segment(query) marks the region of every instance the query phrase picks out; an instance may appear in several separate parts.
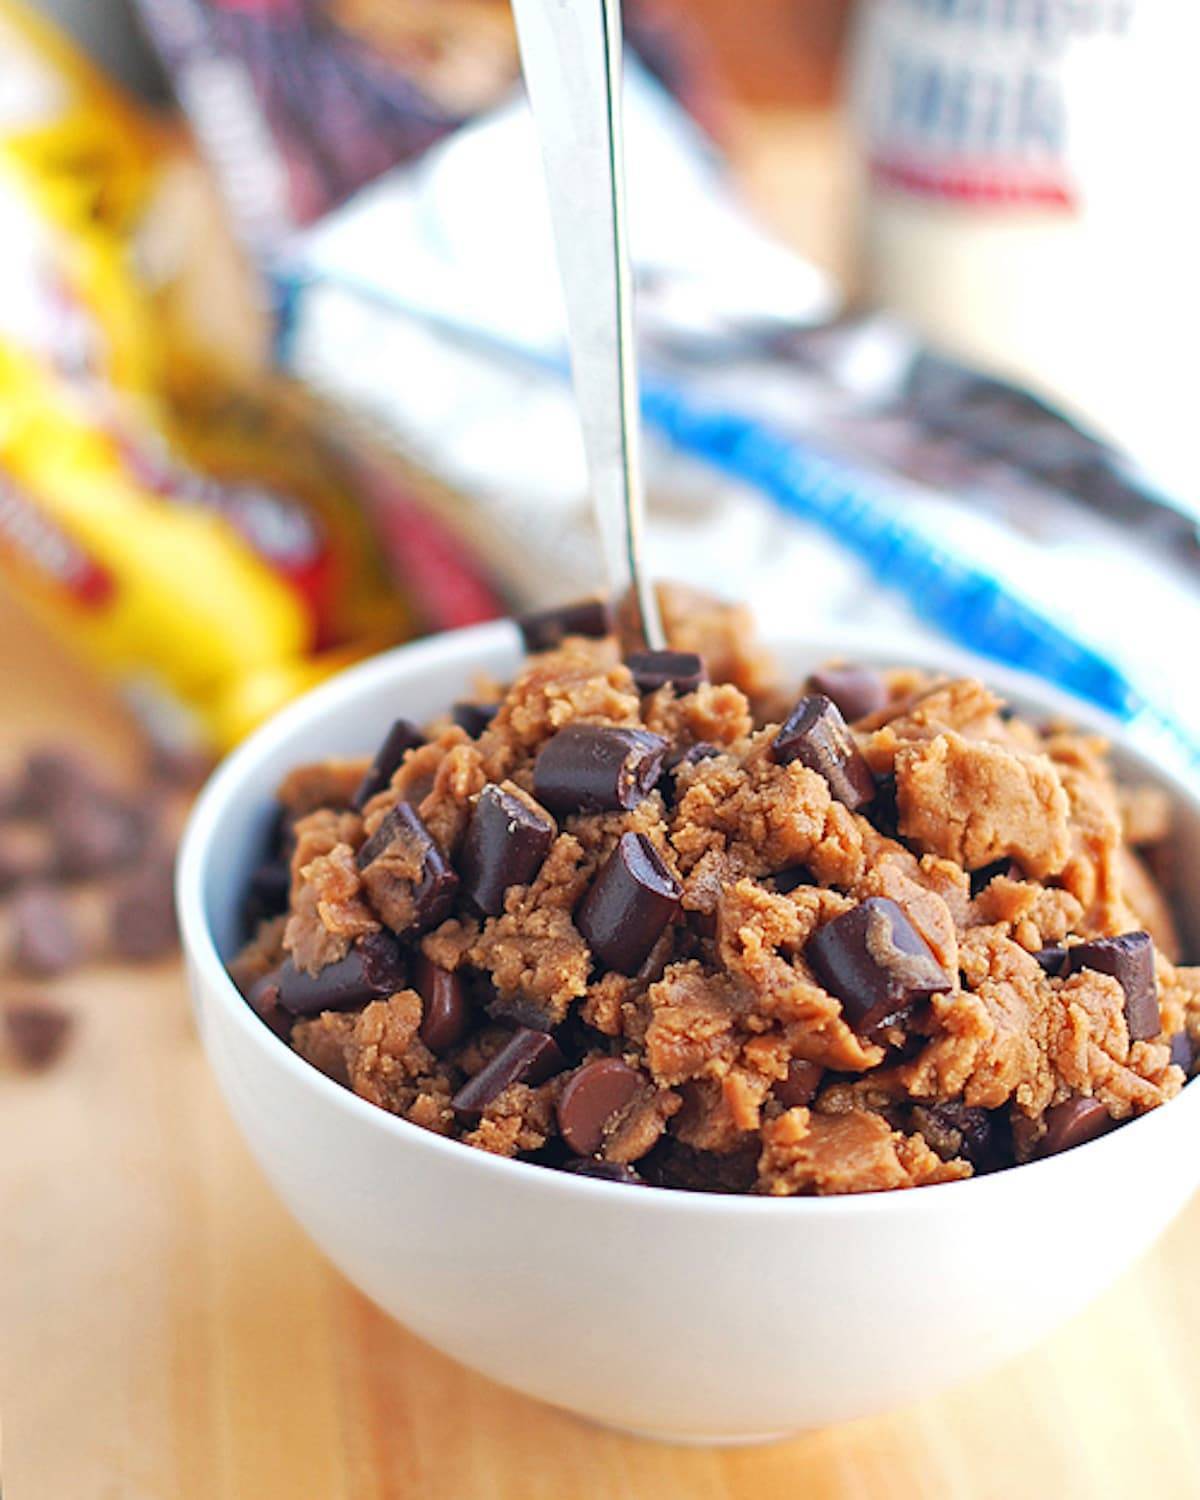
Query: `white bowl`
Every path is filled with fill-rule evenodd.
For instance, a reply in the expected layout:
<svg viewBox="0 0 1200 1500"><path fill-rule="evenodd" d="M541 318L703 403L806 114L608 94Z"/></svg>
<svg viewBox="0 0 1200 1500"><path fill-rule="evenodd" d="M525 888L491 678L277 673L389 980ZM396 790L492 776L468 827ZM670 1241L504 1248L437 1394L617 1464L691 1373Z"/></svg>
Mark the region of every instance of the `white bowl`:
<svg viewBox="0 0 1200 1500"><path fill-rule="evenodd" d="M222 965L238 948L238 910L246 879L264 846L273 790L291 765L330 754L372 751L395 716L432 717L468 691L477 671L510 676L521 654L513 626L499 622L405 647L349 671L283 712L242 747L215 776L193 813L179 864L178 899L187 964L203 1043L232 1112L268 1179L323 1252L376 1303L438 1349L514 1389L598 1421L674 1441L752 1441L853 1418L930 1394L1024 1349L1086 1304L1153 1242L1200 1182L1200 1083L1168 1105L1084 1147L994 1176L909 1191L827 1199L779 1200L626 1188L497 1158L428 1133L360 1099L301 1060L256 1019ZM922 659L922 650L841 633L833 639L773 643L794 677L839 654L882 665ZM1166 784L1177 802L1180 871L1190 887L1200 874L1200 804L1193 792L1121 749L1126 768ZM1016 702L1037 712L1064 710L1119 737L1119 732L1046 688L945 651L936 662L981 671Z"/></svg>

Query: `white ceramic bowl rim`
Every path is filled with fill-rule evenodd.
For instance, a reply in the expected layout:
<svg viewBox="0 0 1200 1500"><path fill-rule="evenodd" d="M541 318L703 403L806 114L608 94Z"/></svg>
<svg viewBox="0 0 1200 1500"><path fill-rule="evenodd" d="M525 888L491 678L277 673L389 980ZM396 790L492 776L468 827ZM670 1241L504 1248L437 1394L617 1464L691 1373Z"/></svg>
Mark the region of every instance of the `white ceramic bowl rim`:
<svg viewBox="0 0 1200 1500"><path fill-rule="evenodd" d="M434 1152L471 1153L479 1170L521 1176L528 1188L535 1179L544 1191L570 1195L620 1192L637 1201L642 1212L722 1217L733 1215L782 1214L841 1216L885 1213L899 1191L912 1212L931 1194L956 1193L962 1196L1006 1192L1029 1173L1067 1173L1077 1152L1114 1151L1117 1141L1136 1131L1145 1151L1154 1150L1153 1134L1169 1111L1177 1125L1179 1109L1200 1106L1200 1079L1181 1096L1074 1150L991 1174L918 1188L824 1197L776 1197L628 1187L494 1155L428 1131L357 1096L301 1058L258 1018L231 980L211 932L204 897L206 869L214 855L213 837L243 776L306 723L336 711L341 701L392 679L396 663L439 654L451 638L473 646L479 657L514 634L511 621L497 621L398 647L350 668L302 697L268 721L222 763L199 796L184 835L177 869L176 894L183 949L232 1020L279 1067L287 1068L338 1107ZM1035 679L970 658L950 647L938 653L950 664L986 674L993 681L1057 706L1077 721L1120 741L1120 725ZM1155 767L1154 773L1178 799L1196 799L1170 771ZM856 642L849 638L841 648L852 650Z"/></svg>

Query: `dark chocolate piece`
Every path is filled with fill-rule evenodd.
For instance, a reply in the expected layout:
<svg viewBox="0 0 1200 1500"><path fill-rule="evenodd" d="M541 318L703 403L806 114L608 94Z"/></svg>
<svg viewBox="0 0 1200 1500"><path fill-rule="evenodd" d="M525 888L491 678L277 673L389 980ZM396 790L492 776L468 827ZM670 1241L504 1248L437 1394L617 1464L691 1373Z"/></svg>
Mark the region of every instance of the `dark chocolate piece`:
<svg viewBox="0 0 1200 1500"><path fill-rule="evenodd" d="M969 876L969 886L971 898L977 897L996 878L1003 877L1013 880L1023 879L1023 873L1018 865L1008 859L1003 859L971 872Z"/></svg>
<svg viewBox="0 0 1200 1500"><path fill-rule="evenodd" d="M420 1030L420 1038L434 1054L440 1056L459 1043L466 1034L471 1024L472 1006L461 976L435 964L421 951L415 957L412 970L412 986L421 997L423 1009Z"/></svg>
<svg viewBox="0 0 1200 1500"><path fill-rule="evenodd" d="M290 958L278 970L278 1003L293 1015L313 1015L325 1010L345 1010L357 1008L372 1000L392 996L407 986L406 966L401 948L388 932L369 933L357 941L344 958L323 968L314 976L297 969Z"/></svg>
<svg viewBox="0 0 1200 1500"><path fill-rule="evenodd" d="M641 1073L617 1057L605 1057L587 1063L573 1074L557 1100L557 1116L560 1132L565 1142L577 1155L588 1157L599 1151L606 1138L606 1127L619 1118L640 1092L644 1081Z"/></svg>
<svg viewBox="0 0 1200 1500"><path fill-rule="evenodd" d="M30 753L26 759L17 799L19 811L25 815L42 816L49 815L55 803L95 794L95 783L89 768L83 760L68 750L45 747Z"/></svg>
<svg viewBox="0 0 1200 1500"><path fill-rule="evenodd" d="M466 831L458 861L464 894L486 915L497 915L503 910L505 894L509 886L530 884L541 867L557 832L556 825L548 813L532 807L526 799L497 784L488 784L478 796Z"/></svg>
<svg viewBox="0 0 1200 1500"><path fill-rule="evenodd" d="M672 746L668 751L664 759L664 768L658 784L658 789L668 804L673 804L677 794L677 774L681 767L693 765L724 753L721 746L707 742L698 742L684 749Z"/></svg>
<svg viewBox="0 0 1200 1500"><path fill-rule="evenodd" d="M491 1060L462 1086L452 1100L452 1107L460 1125L473 1128L478 1125L488 1104L514 1083L539 1084L564 1069L564 1059L554 1039L547 1033L529 1028L520 1028Z"/></svg>
<svg viewBox="0 0 1200 1500"><path fill-rule="evenodd" d="M1118 936L1096 939L1068 948L1064 974L1070 974L1086 968L1118 979L1125 994L1125 1012L1130 1040L1143 1040L1157 1036L1161 1029L1155 969L1153 941L1147 932L1139 931Z"/></svg>
<svg viewBox="0 0 1200 1500"><path fill-rule="evenodd" d="M178 934L173 887L174 860L171 855L161 854L148 861L124 880L115 894L109 916L109 939L114 952L122 958L140 961L152 960L174 952L178 945Z"/></svg>
<svg viewBox="0 0 1200 1500"><path fill-rule="evenodd" d="M60 1007L40 1001L12 1002L3 1009L4 1030L13 1055L21 1066L33 1070L45 1068L55 1061L62 1051L74 1025L74 1015Z"/></svg>
<svg viewBox="0 0 1200 1500"><path fill-rule="evenodd" d="M398 845L407 849L420 863L420 876L412 883L413 918L400 936L428 931L445 919L452 910L459 885L459 878L412 805L402 801L395 804L385 816L374 833L360 848L357 859L359 869L365 871L373 863Z"/></svg>
<svg viewBox="0 0 1200 1500"><path fill-rule="evenodd" d="M372 797L389 786L392 777L403 761L405 754L425 742L424 735L418 726L406 718L399 718L393 723L373 759L352 799L352 807L359 812Z"/></svg>
<svg viewBox="0 0 1200 1500"><path fill-rule="evenodd" d="M85 958L84 948L70 905L60 893L49 886L32 884L20 890L11 904L12 944L12 964L20 972L33 978L51 978L75 967Z"/></svg>
<svg viewBox="0 0 1200 1500"><path fill-rule="evenodd" d="M293 1017L280 1005L280 986L281 970L275 969L258 979L247 992L246 999L251 1007L274 1033L285 1040L289 1039L293 1024Z"/></svg>
<svg viewBox="0 0 1200 1500"><path fill-rule="evenodd" d="M827 696L812 694L802 699L775 737L771 747L776 761L783 765L797 760L823 777L829 786L831 794L852 811L868 805L877 794L874 779L840 712Z"/></svg>
<svg viewBox="0 0 1200 1500"><path fill-rule="evenodd" d="M678 697L694 692L708 680L706 668L701 658L694 653L664 650L631 653L625 660L640 693L647 694L654 692L669 684L673 686Z"/></svg>
<svg viewBox="0 0 1200 1500"><path fill-rule="evenodd" d="M1049 1109L1044 1116L1046 1132L1036 1148L1035 1155L1039 1157L1054 1155L1095 1139L1111 1130L1118 1122L1111 1117L1103 1104L1095 1098L1075 1096Z"/></svg>
<svg viewBox="0 0 1200 1500"><path fill-rule="evenodd" d="M282 860L271 860L259 866L252 875L243 907L243 922L248 936L252 937L261 923L287 911L290 891L290 871L286 862Z"/></svg>
<svg viewBox="0 0 1200 1500"><path fill-rule="evenodd" d="M574 1175L605 1181L628 1185L648 1186L645 1181L632 1165L589 1158L577 1158L564 1163L559 1169Z"/></svg>
<svg viewBox="0 0 1200 1500"><path fill-rule="evenodd" d="M93 790L69 795L53 802L47 814L54 845L54 863L57 874L64 879L90 879L106 875L131 864L144 851L149 823L143 811L117 798Z"/></svg>
<svg viewBox="0 0 1200 1500"><path fill-rule="evenodd" d="M817 884L811 871L806 866L798 865L779 872L770 878L770 884L775 891L780 894L787 894L801 886Z"/></svg>
<svg viewBox="0 0 1200 1500"><path fill-rule="evenodd" d="M534 795L554 814L631 810L651 792L660 776L668 741L650 731L572 722L546 743L534 763Z"/></svg>
<svg viewBox="0 0 1200 1500"><path fill-rule="evenodd" d="M977 1173L984 1173L1011 1163L1011 1132L1001 1114L953 1100L947 1102L916 1106L912 1113L912 1126L923 1135L932 1149L945 1160L960 1158L969 1162Z"/></svg>
<svg viewBox="0 0 1200 1500"><path fill-rule="evenodd" d="M871 805L869 816L871 822L878 832L885 837L902 842L899 832L899 816L897 784L895 774L889 774L878 779L876 783L876 795Z"/></svg>
<svg viewBox="0 0 1200 1500"><path fill-rule="evenodd" d="M787 1077L775 1083L772 1089L772 1096L786 1109L810 1104L817 1092L824 1070L820 1064L799 1059L793 1059L789 1061Z"/></svg>
<svg viewBox="0 0 1200 1500"><path fill-rule="evenodd" d="M897 903L884 897L870 897L849 911L828 922L811 937L804 953L822 984L841 1001L846 1020L860 1033L868 1033L899 1018L919 1001L953 988L953 982Z"/></svg>
<svg viewBox="0 0 1200 1500"><path fill-rule="evenodd" d="M557 648L570 635L599 638L613 634L614 624L609 604L600 600L587 600L518 616L515 622L521 632L526 650L532 654Z"/></svg>
<svg viewBox="0 0 1200 1500"><path fill-rule="evenodd" d="M877 672L864 668L851 666L831 667L812 673L807 684L813 693L823 695L834 703L847 721L851 722L864 718L885 706L889 699L888 689L882 677Z"/></svg>
<svg viewBox="0 0 1200 1500"><path fill-rule="evenodd" d="M478 738L488 727L498 711L500 706L499 702L479 703L461 701L454 704L452 710L452 719L454 723L465 730L467 734L473 738Z"/></svg>
<svg viewBox="0 0 1200 1500"><path fill-rule="evenodd" d="M575 914L575 924L600 965L626 975L634 974L653 948L662 932L678 910L683 889L648 838L641 833L625 833L594 879Z"/></svg>
<svg viewBox="0 0 1200 1500"><path fill-rule="evenodd" d="M1186 1078L1190 1078L1196 1058L1196 1049L1188 1033L1184 1031L1173 1035L1170 1040L1170 1061L1182 1069Z"/></svg>
<svg viewBox="0 0 1200 1500"><path fill-rule="evenodd" d="M1060 944L1046 947L1036 952L1032 956L1047 975L1051 977L1060 977L1065 973L1068 951L1066 947Z"/></svg>

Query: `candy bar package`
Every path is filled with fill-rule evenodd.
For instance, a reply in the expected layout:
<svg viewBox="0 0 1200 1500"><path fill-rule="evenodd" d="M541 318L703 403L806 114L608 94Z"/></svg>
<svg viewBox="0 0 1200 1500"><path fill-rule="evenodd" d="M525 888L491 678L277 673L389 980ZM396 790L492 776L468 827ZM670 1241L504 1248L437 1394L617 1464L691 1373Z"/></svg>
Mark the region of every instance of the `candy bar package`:
<svg viewBox="0 0 1200 1500"><path fill-rule="evenodd" d="M493 613L497 602L465 555L385 473L314 420L310 399L278 382L237 377L192 340L176 295L170 148L159 127L102 80L60 37L23 7L0 0L0 528L0 580L62 639L113 677L157 734L220 750L287 698L351 658L424 627L461 623ZM369 523L369 511L386 495L385 546Z"/></svg>
<svg viewBox="0 0 1200 1500"><path fill-rule="evenodd" d="M884 623L909 632L929 630L1052 680L1128 721L1138 718L1157 742L1192 762L1200 722L1177 723L1177 689L1192 673L1187 646L1200 622L1195 502L1165 492L1107 436L1088 433L1034 395L937 356L894 318L845 313L834 286L755 226L735 197L708 140L643 70L628 77L627 120L630 214L642 343L652 562L660 572L750 597L768 624ZM286 309L280 348L288 367L450 485L449 517L482 544L515 593L534 601L596 586L598 558L589 530L581 441L568 387L563 318L536 142L524 103L515 99L434 147L417 166L391 173L295 242L278 272Z"/></svg>

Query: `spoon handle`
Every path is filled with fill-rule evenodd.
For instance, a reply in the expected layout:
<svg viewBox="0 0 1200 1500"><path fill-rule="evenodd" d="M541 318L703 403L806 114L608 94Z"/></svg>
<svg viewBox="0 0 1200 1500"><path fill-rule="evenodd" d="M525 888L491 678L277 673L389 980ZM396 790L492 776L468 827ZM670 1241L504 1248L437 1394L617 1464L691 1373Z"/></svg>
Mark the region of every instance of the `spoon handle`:
<svg viewBox="0 0 1200 1500"><path fill-rule="evenodd" d="M592 495L613 601L631 600L640 618L640 632L652 650L665 644L656 599L642 558L643 488L637 367L633 325L633 287L626 222L622 114L622 40L620 0L513 0L524 79L540 141L566 309L572 368Z"/></svg>

